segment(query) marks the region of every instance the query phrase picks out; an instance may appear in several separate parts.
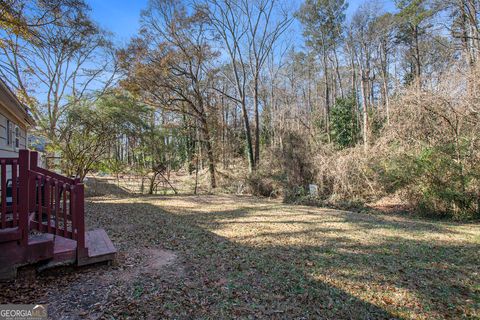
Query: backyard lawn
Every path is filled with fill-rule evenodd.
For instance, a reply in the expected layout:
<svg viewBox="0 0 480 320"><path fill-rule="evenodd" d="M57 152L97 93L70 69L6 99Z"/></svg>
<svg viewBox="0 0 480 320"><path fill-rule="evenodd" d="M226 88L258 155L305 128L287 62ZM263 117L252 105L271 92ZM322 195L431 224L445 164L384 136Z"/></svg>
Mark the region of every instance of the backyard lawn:
<svg viewBox="0 0 480 320"><path fill-rule="evenodd" d="M165 318L192 319L266 318L271 319L411 319L480 318L480 225L422 220L401 216L353 213L335 210L290 205L256 198L212 195L208 196L109 196L89 198L86 204L88 227L104 227L119 251L117 262L112 265L99 265L76 269L59 268L46 271L36 276L0 285L0 303L48 303L51 317L55 319L99 318L112 319L161 319Z"/></svg>

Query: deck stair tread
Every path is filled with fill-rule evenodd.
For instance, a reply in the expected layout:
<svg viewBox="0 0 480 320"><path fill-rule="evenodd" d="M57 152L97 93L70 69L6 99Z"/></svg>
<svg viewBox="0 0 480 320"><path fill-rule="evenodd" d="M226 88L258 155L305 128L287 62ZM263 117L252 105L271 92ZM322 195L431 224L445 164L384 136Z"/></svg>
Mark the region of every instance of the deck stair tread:
<svg viewBox="0 0 480 320"><path fill-rule="evenodd" d="M86 232L86 242L89 253L89 257L93 257L102 255L107 254L116 253L116 249L106 233L104 229L97 229Z"/></svg>
<svg viewBox="0 0 480 320"><path fill-rule="evenodd" d="M75 263L77 256L77 241L63 237L58 235L46 234L54 243L53 248L53 257L47 261L38 268L40 270L44 270L46 269L64 265L73 264Z"/></svg>
<svg viewBox="0 0 480 320"><path fill-rule="evenodd" d="M10 228L0 229L0 243L5 242L7 242L19 240L22 238L22 232L20 228L18 227L14 227Z"/></svg>
<svg viewBox="0 0 480 320"><path fill-rule="evenodd" d="M54 245L54 259L69 260L75 261L76 257L77 243L77 241L60 236L56 235L55 237L54 235L55 240Z"/></svg>
<svg viewBox="0 0 480 320"><path fill-rule="evenodd" d="M110 261L115 259L116 253L117 251L104 229L94 229L86 232L86 246L88 250L88 257L79 260L78 264L83 265L106 261Z"/></svg>
<svg viewBox="0 0 480 320"><path fill-rule="evenodd" d="M29 263L33 263L53 258L54 248L53 235L49 234L34 234L29 236L28 240L27 251L27 260Z"/></svg>
<svg viewBox="0 0 480 320"><path fill-rule="evenodd" d="M50 243L50 241L53 245L53 236L52 234L44 233L36 233L38 234L29 235L28 241L28 245L31 246L36 245L42 243Z"/></svg>

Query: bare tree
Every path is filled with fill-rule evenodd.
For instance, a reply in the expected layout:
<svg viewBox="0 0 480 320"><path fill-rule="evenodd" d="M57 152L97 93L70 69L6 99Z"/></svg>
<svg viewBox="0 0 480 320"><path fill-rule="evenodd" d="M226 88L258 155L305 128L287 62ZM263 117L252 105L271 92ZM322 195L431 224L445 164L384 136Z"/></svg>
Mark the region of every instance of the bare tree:
<svg viewBox="0 0 480 320"><path fill-rule="evenodd" d="M290 24L292 20L287 11L283 10L280 12L274 12L274 8L281 4L275 0L266 0L254 1L242 0L242 6L246 16L248 27L247 37L249 50L248 52L250 72L252 76L252 91L254 111L255 127L255 154L254 156L255 164L258 164L260 157L260 132L259 103L260 75L268 57L275 43Z"/></svg>
<svg viewBox="0 0 480 320"><path fill-rule="evenodd" d="M360 90L362 98L362 113L363 131L362 129L364 149L367 149L369 144L369 135L370 131L369 124L369 110L373 101L371 101L371 83L374 78L373 61L373 57L376 41L374 29L374 22L376 18L375 14L376 10L374 6L367 6L362 7L355 15L352 21L352 30L354 41L354 55L359 69L360 79Z"/></svg>
<svg viewBox="0 0 480 320"><path fill-rule="evenodd" d="M34 29L34 37L26 39L23 35L10 32L4 34L5 45L1 46L0 65L0 74L17 92L22 100L33 110L33 114L39 125L42 133L54 144L61 140L64 133L58 130L58 124L70 106L83 99L89 98L96 99L115 82L116 70L113 48L112 44L107 40L107 34L96 26L88 16L88 8L84 2L74 1L71 6L61 11L61 16L53 16L51 23L37 24Z"/></svg>
<svg viewBox="0 0 480 320"><path fill-rule="evenodd" d="M390 113L389 80L389 62L394 42L394 30L395 24L393 15L389 13L386 13L376 18L374 23L377 36L377 48L378 68L380 72L382 80L382 101L385 108L387 124L390 124Z"/></svg>
<svg viewBox="0 0 480 320"><path fill-rule="evenodd" d="M291 23L292 19L287 12L280 7L281 3L275 0L236 1L226 0L208 0L204 7L212 24L217 32L229 55L232 77L226 76L236 88L236 96L226 95L241 105L247 148L247 152L250 171L254 170L260 159L260 133L259 96L261 73L274 44ZM249 89L252 95L255 127L255 134L254 147L251 135L249 112L247 107Z"/></svg>
<svg viewBox="0 0 480 320"><path fill-rule="evenodd" d="M26 39L30 40L37 36L36 29L43 26L60 22L61 16L76 6L85 6L82 0L0 0L0 27L9 33L13 33Z"/></svg>
<svg viewBox="0 0 480 320"><path fill-rule="evenodd" d="M128 50L121 53L122 66L127 73L127 78L123 83L129 90L138 92L147 104L196 119L202 134L207 153L210 176L211 187L216 188L215 167L215 159L212 137L210 117L215 112L208 95L212 73L208 67L209 60L217 56L208 43L209 38L206 26L206 20L202 12L197 11L190 15L186 14L186 8L174 1L166 0L152 0L148 8L143 14L143 38L135 40Z"/></svg>

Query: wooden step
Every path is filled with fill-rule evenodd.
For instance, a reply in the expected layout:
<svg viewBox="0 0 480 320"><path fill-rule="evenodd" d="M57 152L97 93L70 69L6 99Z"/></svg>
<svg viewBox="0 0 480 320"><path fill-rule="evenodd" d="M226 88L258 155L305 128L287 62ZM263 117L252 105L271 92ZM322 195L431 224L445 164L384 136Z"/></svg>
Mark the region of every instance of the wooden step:
<svg viewBox="0 0 480 320"><path fill-rule="evenodd" d="M17 241L21 239L22 237L22 233L20 228L18 227L12 227L14 228L10 228L0 229L0 243L13 241Z"/></svg>
<svg viewBox="0 0 480 320"><path fill-rule="evenodd" d="M61 262L69 261L73 263L76 259L77 241L59 236L56 236L54 246L54 260Z"/></svg>
<svg viewBox="0 0 480 320"><path fill-rule="evenodd" d="M36 234L34 235L30 235L28 241L26 261L28 263L35 263L40 261L49 259L53 258L54 252L54 246L53 235L49 234Z"/></svg>
<svg viewBox="0 0 480 320"><path fill-rule="evenodd" d="M37 268L40 271L58 266L74 264L76 262L77 254L77 241L70 239L58 235L52 236L54 235L49 234L54 241L53 252L53 258L48 261Z"/></svg>
<svg viewBox="0 0 480 320"><path fill-rule="evenodd" d="M79 257L78 261L78 265L86 265L101 262L107 261L111 261L115 259L117 250L116 249L106 233L104 229L97 229L86 232L86 246L88 250L88 257Z"/></svg>
<svg viewBox="0 0 480 320"><path fill-rule="evenodd" d="M16 277L16 266L23 263L27 252L26 248L21 246L20 241L22 237L21 230L17 227L13 228L0 229L0 280L6 280L11 279Z"/></svg>

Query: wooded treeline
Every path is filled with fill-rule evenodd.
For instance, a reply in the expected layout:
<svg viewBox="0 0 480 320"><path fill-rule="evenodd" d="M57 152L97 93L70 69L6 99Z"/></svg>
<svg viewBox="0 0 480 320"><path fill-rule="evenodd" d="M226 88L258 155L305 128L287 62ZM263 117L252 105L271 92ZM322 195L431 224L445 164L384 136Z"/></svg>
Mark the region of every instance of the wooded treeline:
<svg viewBox="0 0 480 320"><path fill-rule="evenodd" d="M269 196L282 194L286 200L304 200L325 203L366 202L397 195L413 208L424 212L463 218L479 216L480 204L478 59L480 54L479 19L480 2L476 0L397 0L385 6L375 0L367 0L350 15L347 1L307 0L295 6L284 0L205 0L197 1L151 0L141 15L141 29L125 48L115 48L108 33L98 27L88 16L88 8L82 0L26 1L0 1L2 17L0 73L32 109L38 124L38 134L48 138L48 152L62 154L64 171L83 177L92 170L141 173L149 179L152 192L157 176L183 168L193 175L201 168L208 170L210 188L224 187L240 179L255 193ZM319 184L319 195L316 200L308 196L307 185Z"/></svg>

